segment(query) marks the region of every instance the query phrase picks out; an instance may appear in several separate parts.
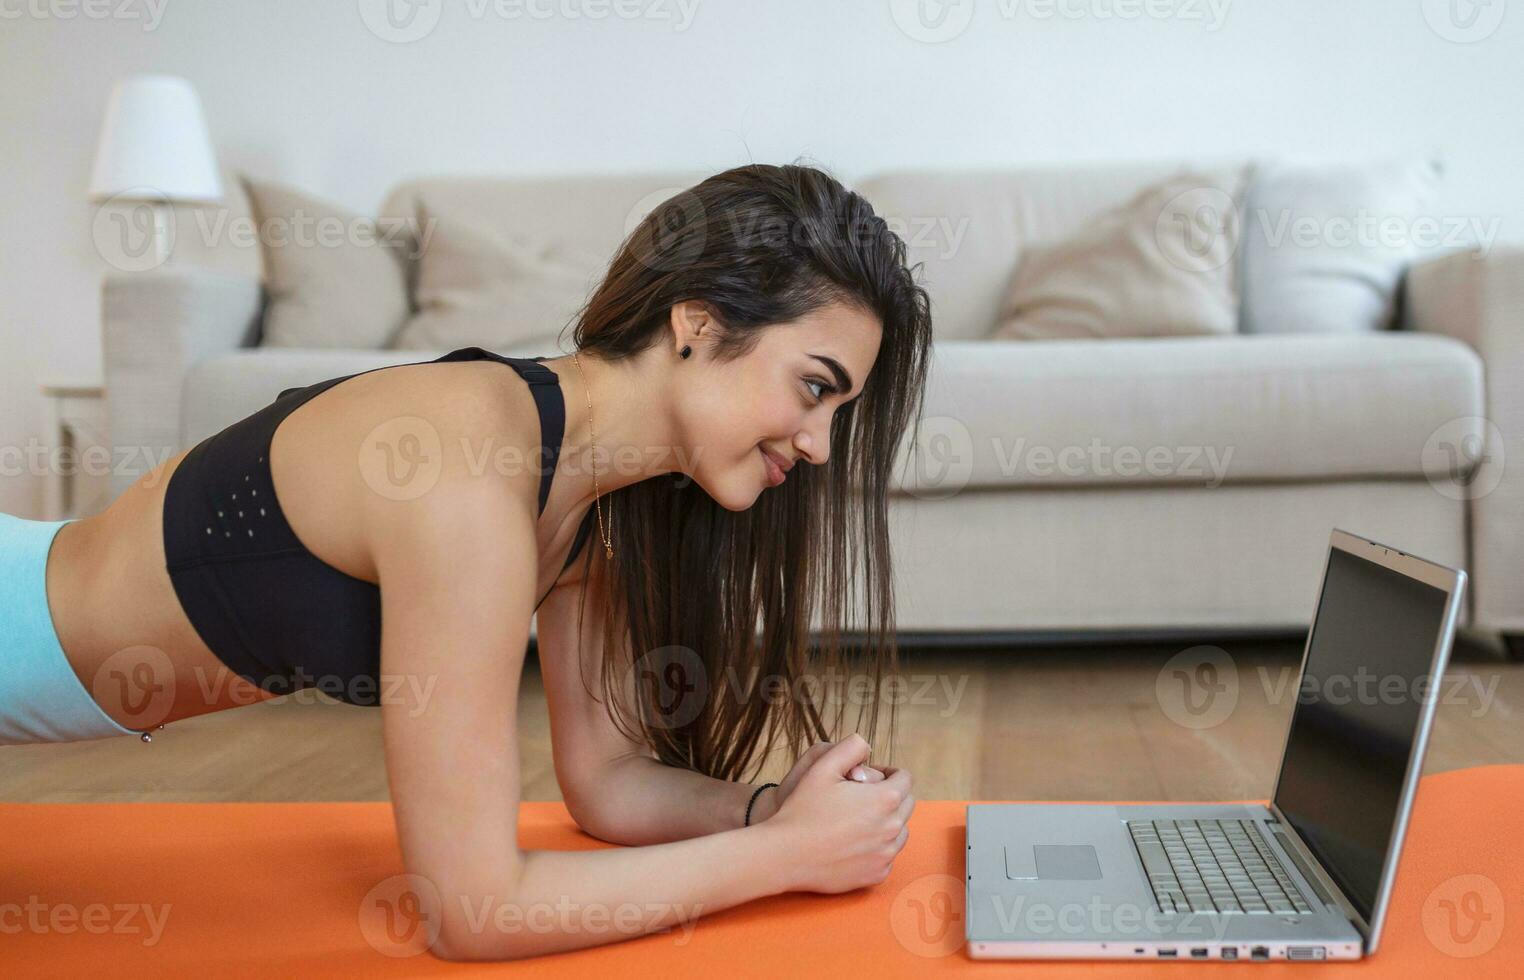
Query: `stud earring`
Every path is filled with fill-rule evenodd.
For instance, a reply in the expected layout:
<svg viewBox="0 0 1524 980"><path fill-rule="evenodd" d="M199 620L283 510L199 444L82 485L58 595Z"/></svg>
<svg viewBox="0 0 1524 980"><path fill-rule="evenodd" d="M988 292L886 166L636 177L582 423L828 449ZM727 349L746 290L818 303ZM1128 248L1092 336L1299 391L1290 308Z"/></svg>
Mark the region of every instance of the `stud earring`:
<svg viewBox="0 0 1524 980"><path fill-rule="evenodd" d="M691 353L691 346L685 345L680 352L680 356L685 359L689 357Z"/></svg>

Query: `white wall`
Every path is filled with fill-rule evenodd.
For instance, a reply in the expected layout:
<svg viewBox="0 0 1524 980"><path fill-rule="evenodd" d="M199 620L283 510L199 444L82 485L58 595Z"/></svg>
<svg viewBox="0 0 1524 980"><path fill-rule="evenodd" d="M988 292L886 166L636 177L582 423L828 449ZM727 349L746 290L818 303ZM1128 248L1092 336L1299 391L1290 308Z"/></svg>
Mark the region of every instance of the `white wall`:
<svg viewBox="0 0 1524 980"><path fill-rule="evenodd" d="M358 210L372 211L399 177L432 172L533 173L724 168L744 161L785 162L803 153L848 179L887 168L1285 153L1348 157L1440 150L1449 164L1440 215L1498 220L1501 241L1524 238L1524 0L1494 0L1484 9L1459 0L1462 22L1447 21L1451 0L969 0L919 5L962 31L940 43L915 20L916 0L744 2L740 0L437 0L422 4L416 25L435 24L419 39L393 44L372 31L384 0L0 0L0 116L5 176L0 191L0 448L44 438L40 377L99 374L99 282L109 268L93 247L85 189L104 101L115 78L144 70L184 75L200 90L222 165L293 183ZM0 475L0 511L31 516L41 507L39 479Z"/></svg>

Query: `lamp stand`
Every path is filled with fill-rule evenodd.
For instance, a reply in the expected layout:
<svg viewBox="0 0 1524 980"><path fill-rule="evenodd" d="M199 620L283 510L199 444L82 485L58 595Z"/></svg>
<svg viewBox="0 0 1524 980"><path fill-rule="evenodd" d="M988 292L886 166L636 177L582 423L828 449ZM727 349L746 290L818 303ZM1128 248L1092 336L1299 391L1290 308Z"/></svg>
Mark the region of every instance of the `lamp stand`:
<svg viewBox="0 0 1524 980"><path fill-rule="evenodd" d="M169 238L169 223L173 217L169 203L155 201L150 204L153 217L154 267L162 267L169 259L171 252L171 244Z"/></svg>

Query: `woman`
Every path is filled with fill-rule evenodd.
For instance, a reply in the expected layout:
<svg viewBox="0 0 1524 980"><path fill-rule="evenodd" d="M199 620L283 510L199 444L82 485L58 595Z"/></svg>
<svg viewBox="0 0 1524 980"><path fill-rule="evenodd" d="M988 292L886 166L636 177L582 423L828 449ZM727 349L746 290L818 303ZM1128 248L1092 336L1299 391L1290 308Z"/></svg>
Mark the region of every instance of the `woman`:
<svg viewBox="0 0 1524 980"><path fill-rule="evenodd" d="M892 460L920 405L930 348L930 302L906 266L905 245L863 199L814 167L749 165L715 175L659 206L629 235L576 321L574 355L511 359L474 347L283 391L272 404L147 473L97 517L40 523L0 515L0 622L9 623L15 661L0 687L0 741L46 741L146 733L184 718L314 686L354 704L380 705L391 794L405 864L427 909L433 951L452 960L511 958L601 944L784 890L841 892L883 880L905 840L913 799L909 772L866 765L879 702L868 702L867 735L829 741L842 722L804 688L812 614L821 622L819 676L835 677L844 662L843 631L866 634L864 668L876 684L895 668L893 596L885 510ZM580 853L520 851L515 830L520 791L515 707L532 613L550 710L555 768L570 813L589 834L633 847ZM504 930L482 903L615 905L659 897L671 911L631 929ZM737 782L778 742L799 760L779 785Z"/></svg>

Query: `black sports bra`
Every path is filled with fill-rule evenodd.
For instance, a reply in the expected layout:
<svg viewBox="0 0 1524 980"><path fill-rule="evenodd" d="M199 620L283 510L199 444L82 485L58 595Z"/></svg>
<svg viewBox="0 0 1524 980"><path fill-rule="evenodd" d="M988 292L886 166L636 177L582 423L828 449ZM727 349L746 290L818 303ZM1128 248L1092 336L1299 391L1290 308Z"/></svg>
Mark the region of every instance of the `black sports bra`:
<svg viewBox="0 0 1524 980"><path fill-rule="evenodd" d="M282 391L272 403L200 442L183 458L166 487L162 524L167 571L185 614L209 649L229 668L264 689L280 694L314 686L347 703L377 707L388 693L378 687L381 634L380 586L343 572L316 557L295 535L275 496L269 462L269 448L279 423L305 402L348 378L403 365L397 363ZM543 513L563 440L566 406L556 373L538 363L543 357L513 358L473 346L457 349L425 363L489 359L511 366L531 387L541 425L539 513ZM591 509L579 528L563 571L575 559L591 530Z"/></svg>

